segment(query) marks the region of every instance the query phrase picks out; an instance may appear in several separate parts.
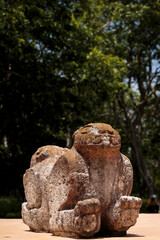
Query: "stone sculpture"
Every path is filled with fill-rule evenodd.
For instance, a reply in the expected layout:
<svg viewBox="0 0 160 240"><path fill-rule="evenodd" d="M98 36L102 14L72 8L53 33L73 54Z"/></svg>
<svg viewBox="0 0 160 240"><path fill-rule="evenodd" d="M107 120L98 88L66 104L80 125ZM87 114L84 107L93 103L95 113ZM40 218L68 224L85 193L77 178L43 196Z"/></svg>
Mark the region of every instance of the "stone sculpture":
<svg viewBox="0 0 160 240"><path fill-rule="evenodd" d="M82 127L73 134L74 143L71 149L62 148L55 146L46 146L41 148L32 156L30 168L26 172L23 179L26 199L28 201L22 204L22 217L24 222L29 226L31 230L38 232L44 231L53 233L53 235L77 238L93 236L95 233L102 234L106 236L121 236L126 234L126 230L135 224L139 214L139 210L142 204L140 198L129 196L132 190L133 176L132 166L128 158L120 153L121 141L119 134L109 125L102 123L94 123Z"/></svg>

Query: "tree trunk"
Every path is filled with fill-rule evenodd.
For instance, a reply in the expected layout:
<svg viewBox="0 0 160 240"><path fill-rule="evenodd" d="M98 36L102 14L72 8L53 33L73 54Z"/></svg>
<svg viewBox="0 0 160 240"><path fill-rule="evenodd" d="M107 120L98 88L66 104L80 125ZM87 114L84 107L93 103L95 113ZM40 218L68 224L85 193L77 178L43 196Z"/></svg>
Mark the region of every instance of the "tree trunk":
<svg viewBox="0 0 160 240"><path fill-rule="evenodd" d="M136 160L139 172L147 186L149 196L150 194L151 196L154 192L154 187L152 178L146 161L144 156L143 153L141 141L139 136L136 134L134 129L132 129L131 141L133 153L136 159L134 160Z"/></svg>
<svg viewBox="0 0 160 240"><path fill-rule="evenodd" d="M73 143L72 136L71 128L69 126L67 129L67 134L66 147L70 149L71 148Z"/></svg>

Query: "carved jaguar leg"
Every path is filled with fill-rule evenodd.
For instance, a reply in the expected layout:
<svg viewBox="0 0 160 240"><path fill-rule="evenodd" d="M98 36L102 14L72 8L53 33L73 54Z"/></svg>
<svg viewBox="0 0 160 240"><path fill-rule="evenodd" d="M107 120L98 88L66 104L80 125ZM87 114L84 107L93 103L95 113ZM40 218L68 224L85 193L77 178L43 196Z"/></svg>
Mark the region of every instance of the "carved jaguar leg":
<svg viewBox="0 0 160 240"><path fill-rule="evenodd" d="M72 237L76 238L80 238L82 236L88 237L92 236L97 232L100 230L101 218L101 207L100 203L98 199L86 199L88 200L78 201L74 209L68 210L64 210L54 213L50 219L50 231L55 235Z"/></svg>
<svg viewBox="0 0 160 240"><path fill-rule="evenodd" d="M130 228L131 226L135 225L137 219L139 214L139 210L142 204L142 200L140 198L129 196L122 196L116 203L110 213L110 224L111 234L119 236L125 234L126 230Z"/></svg>
<svg viewBox="0 0 160 240"><path fill-rule="evenodd" d="M22 206L22 216L23 222L27 224L30 228L33 231L38 232L49 231L49 214L47 198L46 191L46 179L41 177L38 173L36 173L34 169L30 168L31 169L27 170L23 178L23 180L25 188L25 194L27 202L23 203Z"/></svg>
<svg viewBox="0 0 160 240"><path fill-rule="evenodd" d="M92 236L100 230L101 222L101 205L98 199L96 199L92 198L94 199L89 199L77 202L77 204L75 208L75 231L81 235L87 237Z"/></svg>

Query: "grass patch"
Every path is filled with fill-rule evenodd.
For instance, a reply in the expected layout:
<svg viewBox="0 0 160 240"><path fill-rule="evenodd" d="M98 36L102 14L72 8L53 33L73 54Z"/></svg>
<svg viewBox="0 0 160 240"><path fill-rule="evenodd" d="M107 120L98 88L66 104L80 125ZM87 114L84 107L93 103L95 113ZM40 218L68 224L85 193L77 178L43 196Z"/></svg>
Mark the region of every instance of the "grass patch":
<svg viewBox="0 0 160 240"><path fill-rule="evenodd" d="M0 198L0 218L21 218L21 204L19 200L13 197L3 197L5 198Z"/></svg>

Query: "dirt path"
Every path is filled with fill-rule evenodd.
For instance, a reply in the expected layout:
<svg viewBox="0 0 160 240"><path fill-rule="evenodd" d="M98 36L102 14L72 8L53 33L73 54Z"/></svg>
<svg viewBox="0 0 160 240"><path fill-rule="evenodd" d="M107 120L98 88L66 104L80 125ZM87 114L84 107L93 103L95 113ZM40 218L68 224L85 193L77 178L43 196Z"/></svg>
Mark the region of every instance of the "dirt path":
<svg viewBox="0 0 160 240"><path fill-rule="evenodd" d="M38 233L30 232L28 226L24 224L23 223L21 219L0 219L0 240L31 240L67 240L70 238L64 238L52 236L52 234L48 233ZM131 228L127 231L127 236L125 237L103 238L97 238L100 239L104 239L123 240L129 238L127 239L134 240L144 240L142 239L149 240L160 240L160 214L140 214L140 215L137 222L135 226Z"/></svg>

